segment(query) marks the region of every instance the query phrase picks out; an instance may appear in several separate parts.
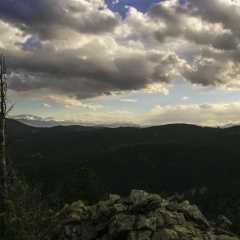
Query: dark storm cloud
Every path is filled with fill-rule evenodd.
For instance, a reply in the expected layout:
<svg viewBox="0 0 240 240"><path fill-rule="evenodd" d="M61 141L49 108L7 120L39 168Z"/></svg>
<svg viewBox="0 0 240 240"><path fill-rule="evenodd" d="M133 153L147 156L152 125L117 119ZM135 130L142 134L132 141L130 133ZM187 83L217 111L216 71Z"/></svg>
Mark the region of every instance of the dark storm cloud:
<svg viewBox="0 0 240 240"><path fill-rule="evenodd" d="M205 86L211 85L216 86L221 86L239 88L240 84L240 73L239 69L240 59L240 24L240 3L228 0L186 0L185 4L181 4L177 1L168 1L157 3L152 5L149 12L145 16L147 17L141 21L144 27L147 18L148 23L142 31L147 31L161 44L166 43L169 41L173 43L181 39L188 44L195 44L199 50L198 54L194 54L192 66L184 67L179 71L182 77L194 84ZM161 66L159 67L160 75L162 72ZM153 27L151 28L151 22ZM136 21L134 24L137 25Z"/></svg>
<svg viewBox="0 0 240 240"><path fill-rule="evenodd" d="M221 0L200 0L202 1L194 0L186 0L188 12L190 12L190 15L199 17L204 21L206 21L212 23L220 23L226 29L230 29L235 32L240 33L239 31L240 29L239 24L240 18L239 5L234 3L234 1L226 0L225 1Z"/></svg>
<svg viewBox="0 0 240 240"><path fill-rule="evenodd" d="M197 67L192 69L188 69L182 73L182 76L186 79L190 81L194 84L198 84L204 86L221 84L225 82L224 81L221 75L222 71L222 65L209 60L205 60L198 64L197 63Z"/></svg>
<svg viewBox="0 0 240 240"><path fill-rule="evenodd" d="M80 33L101 34L101 33L112 32L121 20L120 14L98 10L98 6L91 5L88 1L83 1L45 0L12 0L14 1L6 0L0 0L0 19L7 22L23 31L23 34L36 34L41 39L48 39L61 38L61 29L71 29Z"/></svg>
<svg viewBox="0 0 240 240"><path fill-rule="evenodd" d="M236 6L228 2L231 1L207 0L202 1L196 0L192 1L188 0L185 5L177 4L166 4L160 3L152 5L148 13L148 17L156 21L160 20L161 22L165 24L165 27L159 30L153 32L153 35L158 41L163 42L169 37L182 37L199 45L209 45L217 49L229 50L237 48L239 42L238 38L240 33L240 29L239 25L240 19L239 6L236 11ZM197 21L206 23L219 24L223 27L223 30L227 30L230 32L221 32L213 31L212 27L198 29L198 27L193 25L198 25ZM190 24L191 20L193 17L197 20L195 23Z"/></svg>
<svg viewBox="0 0 240 240"><path fill-rule="evenodd" d="M53 92L59 93L72 94L80 99L95 97L101 95L106 95L106 93L126 91L139 90L146 88L149 84L157 82L170 82L172 76L185 61L179 59L174 53L158 52L142 52L128 53L127 49L117 52L115 58L111 60L105 60L110 58L107 52L104 50L97 57L94 53L86 53L86 47L73 50L68 50L53 54L49 53L35 55L31 52L19 54L17 57L14 51L8 51L7 53L9 60L9 71L14 70L9 80L9 88L18 92L32 90L48 88ZM78 57L84 52L89 57L86 59L82 59ZM105 47L98 44L97 48L102 49ZM95 48L97 43L94 43ZM92 51L90 46L89 51Z"/></svg>

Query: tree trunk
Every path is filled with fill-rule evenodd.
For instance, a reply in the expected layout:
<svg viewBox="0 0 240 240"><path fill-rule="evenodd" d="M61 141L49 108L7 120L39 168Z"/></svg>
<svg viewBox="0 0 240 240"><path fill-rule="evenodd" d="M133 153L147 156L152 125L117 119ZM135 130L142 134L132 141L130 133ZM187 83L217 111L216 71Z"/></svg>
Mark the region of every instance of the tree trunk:
<svg viewBox="0 0 240 240"><path fill-rule="evenodd" d="M6 169L6 141L5 136L6 138L5 132L5 128L6 108L6 92L7 88L6 79L6 72L5 59L3 55L1 53L0 58L0 72L0 94L1 92L0 99L0 106L1 110L0 115L0 213L4 212L6 200L7 198L7 188Z"/></svg>

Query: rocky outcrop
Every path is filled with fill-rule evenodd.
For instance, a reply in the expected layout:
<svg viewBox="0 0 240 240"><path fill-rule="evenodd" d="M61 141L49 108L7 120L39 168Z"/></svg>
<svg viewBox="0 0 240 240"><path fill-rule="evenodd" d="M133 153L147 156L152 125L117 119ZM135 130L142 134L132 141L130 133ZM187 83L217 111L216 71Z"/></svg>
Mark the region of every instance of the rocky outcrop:
<svg viewBox="0 0 240 240"><path fill-rule="evenodd" d="M79 201L67 206L55 216L55 222L57 225L52 233L52 240L143 240L232 240L240 239L236 236L228 231L229 220L223 216L220 216L216 224L208 222L196 205L190 205L187 200L179 204L165 200L158 195L154 194L149 194L141 190L132 190L129 197L123 198L117 195L110 195L108 200L99 202L91 206L84 206L83 202Z"/></svg>

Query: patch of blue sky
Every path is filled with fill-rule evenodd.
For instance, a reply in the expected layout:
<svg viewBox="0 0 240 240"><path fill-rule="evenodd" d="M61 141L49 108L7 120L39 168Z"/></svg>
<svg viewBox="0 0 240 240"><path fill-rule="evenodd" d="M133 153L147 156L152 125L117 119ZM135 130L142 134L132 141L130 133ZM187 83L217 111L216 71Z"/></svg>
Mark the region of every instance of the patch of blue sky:
<svg viewBox="0 0 240 240"><path fill-rule="evenodd" d="M41 42L38 41L36 36L34 35L32 36L25 41L24 43L18 42L14 43L16 44L14 45L21 46L23 51L29 51L27 50L31 51L38 50L42 49L42 45Z"/></svg>
<svg viewBox="0 0 240 240"><path fill-rule="evenodd" d="M201 104L205 103L214 104L222 104L236 102L240 101L240 99L239 90L234 90L220 89L215 87L217 86L206 86L194 85L187 81L180 80L182 79L180 78L176 78L173 82L173 86L169 88L169 95L170 97L167 102L169 106L170 105L174 106L182 104ZM189 97L189 99L185 100L181 99L184 97Z"/></svg>
<svg viewBox="0 0 240 240"><path fill-rule="evenodd" d="M114 12L118 12L122 17L123 19L125 18L128 11L128 8L125 6L130 6L135 8L140 12L144 13L148 12L152 4L161 2L166 1L164 0L159 1L157 0L105 0L105 2L108 6L108 8ZM185 4L185 0L179 0L180 5L181 4ZM165 0L167 1L171 1L172 0Z"/></svg>
<svg viewBox="0 0 240 240"><path fill-rule="evenodd" d="M155 3L161 2L162 1L146 0L118 0L120 1L112 0L105 0L105 3L108 5L109 9L113 11L113 12L117 12L121 15L123 19L125 18L128 11L128 7L127 9L126 6L130 6L135 8L139 11L143 13L144 13L148 12L152 4Z"/></svg>
<svg viewBox="0 0 240 240"><path fill-rule="evenodd" d="M53 112L55 116L57 111L61 112L62 114L62 107L58 104L52 101L48 101L32 100L27 99L27 100L22 99L18 99L10 115L20 115L24 113L27 114L31 113L31 115L34 115L42 117L47 117L52 116ZM40 105L43 103L50 105L50 107L45 107Z"/></svg>
<svg viewBox="0 0 240 240"><path fill-rule="evenodd" d="M185 4L187 2L184 0L179 0L180 5L181 4Z"/></svg>
<svg viewBox="0 0 240 240"><path fill-rule="evenodd" d="M183 81L180 77L174 79L172 86L164 86L169 90L169 94L167 96L161 92L153 93L139 92L135 92L123 94L109 98L104 99L100 100L85 101L81 101L86 104L98 104L104 107L96 111L105 112L116 109L120 111L126 111L138 113L144 113L148 112L152 109L157 105L164 107L171 105L171 106L208 103L211 104L219 104L230 103L240 101L239 91L235 90L236 91L223 90L217 89L213 86L206 86L208 87L193 85L187 81ZM120 99L130 99L137 100L136 102L122 101ZM182 99L187 96L187 99Z"/></svg>

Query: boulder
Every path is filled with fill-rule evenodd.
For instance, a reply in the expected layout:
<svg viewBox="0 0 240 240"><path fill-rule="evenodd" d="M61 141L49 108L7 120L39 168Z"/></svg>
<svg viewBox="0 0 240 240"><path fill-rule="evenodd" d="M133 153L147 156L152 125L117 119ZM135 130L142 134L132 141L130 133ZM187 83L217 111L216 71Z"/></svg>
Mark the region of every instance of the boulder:
<svg viewBox="0 0 240 240"><path fill-rule="evenodd" d="M228 225L232 223L224 216L219 216L217 223L208 222L196 205L190 205L188 201L180 203L166 201L157 194L150 194L141 190L132 190L129 197L123 198L117 195L109 195L108 199L91 206L85 206L81 200L70 205L66 205L54 218L55 226L54 231L52 231L51 240L239 240L239 238L228 230Z"/></svg>
<svg viewBox="0 0 240 240"><path fill-rule="evenodd" d="M216 226L223 229L228 230L230 225L233 224L223 215L219 215L216 223Z"/></svg>
<svg viewBox="0 0 240 240"><path fill-rule="evenodd" d="M137 218L133 215L119 214L114 216L113 216L109 224L109 233L113 238L117 237L121 237L126 236L129 232L133 230L133 226L135 222L135 218Z"/></svg>

